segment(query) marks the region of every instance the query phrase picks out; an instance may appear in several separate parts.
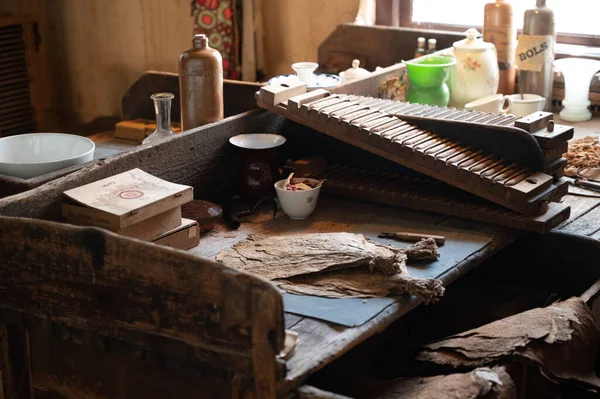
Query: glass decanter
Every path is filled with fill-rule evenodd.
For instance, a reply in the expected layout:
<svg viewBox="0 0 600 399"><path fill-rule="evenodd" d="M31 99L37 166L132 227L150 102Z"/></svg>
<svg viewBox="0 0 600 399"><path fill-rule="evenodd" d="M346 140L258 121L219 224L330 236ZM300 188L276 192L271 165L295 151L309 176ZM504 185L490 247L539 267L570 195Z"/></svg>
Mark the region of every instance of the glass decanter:
<svg viewBox="0 0 600 399"><path fill-rule="evenodd" d="M145 144L165 138L174 135L171 125L171 103L174 96L172 93L156 93L150 96L154 102L154 106L156 115L156 130L145 138L141 144Z"/></svg>

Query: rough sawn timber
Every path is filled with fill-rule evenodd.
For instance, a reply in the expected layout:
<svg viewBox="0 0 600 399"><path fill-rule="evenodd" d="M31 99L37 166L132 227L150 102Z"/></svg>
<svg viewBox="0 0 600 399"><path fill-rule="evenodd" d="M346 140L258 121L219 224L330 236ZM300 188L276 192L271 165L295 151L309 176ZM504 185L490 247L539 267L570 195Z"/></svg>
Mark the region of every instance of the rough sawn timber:
<svg viewBox="0 0 600 399"><path fill-rule="evenodd" d="M79 227L32 219L0 217L0 235L3 244L0 248L0 320L11 329L14 324L35 324L35 320L46 320L83 333L103 335L108 339L129 343L141 350L152 351L213 370L216 375L230 376L230 389L239 391L233 395L273 398L284 371L276 356L284 345L283 305L281 295L273 285L257 277L235 271L215 262L180 251L122 237L100 229ZM10 349L8 354L3 351L2 358L8 357L13 365L24 351L12 357ZM22 370L15 378L28 379ZM203 381L198 380L198 393L202 392Z"/></svg>

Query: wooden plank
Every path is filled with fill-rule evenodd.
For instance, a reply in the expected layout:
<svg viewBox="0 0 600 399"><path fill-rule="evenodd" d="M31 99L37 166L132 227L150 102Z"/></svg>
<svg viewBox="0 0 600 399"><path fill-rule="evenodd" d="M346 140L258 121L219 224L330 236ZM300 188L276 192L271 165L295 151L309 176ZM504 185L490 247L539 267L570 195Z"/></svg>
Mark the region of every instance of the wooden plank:
<svg viewBox="0 0 600 399"><path fill-rule="evenodd" d="M285 312L287 313L284 313L285 327L286 329L290 329L303 319L304 317L290 313Z"/></svg>
<svg viewBox="0 0 600 399"><path fill-rule="evenodd" d="M600 220L600 207L597 206L587 212L586 212L576 219L572 221L564 226L560 227L560 231L562 232L585 236L589 236L593 234L600 230L600 226L597 221Z"/></svg>
<svg viewBox="0 0 600 399"><path fill-rule="evenodd" d="M253 346L258 345L272 345L272 353L277 353L283 345L284 331L281 295L273 285L261 279L229 269L220 264L179 251L123 237L96 228L84 228L38 220L1 217L0 229L3 245L0 249L0 307L39 318L59 321L66 326L136 344L140 347L183 359L199 361L217 369L233 371L246 375L253 372ZM260 299L256 306L239 307L248 300L249 286ZM266 357L261 359L261 367L274 367L275 356L269 364Z"/></svg>
<svg viewBox="0 0 600 399"><path fill-rule="evenodd" d="M0 366L2 374L5 397L9 399L34 399L31 369L31 360L29 340L29 334L26 328L20 325L8 324L0 327L0 341L1 361Z"/></svg>
<svg viewBox="0 0 600 399"><path fill-rule="evenodd" d="M274 295L273 290L271 292L259 289L252 289L251 300L252 313L257 316L257 320L253 320L252 339L252 354L254 366L254 381L256 397L268 399L275 399L277 390L278 374L276 362L276 357L284 346L284 340L283 305L281 295Z"/></svg>
<svg viewBox="0 0 600 399"><path fill-rule="evenodd" d="M590 211L594 208L600 205L600 193L597 194L591 190L581 189L572 186L568 188L570 191L577 190L577 192L588 193L591 195L598 195L598 197L590 197L575 195L567 195L562 198L562 203L569 205L571 209L571 214L570 219L561 224L558 228L565 226L570 223L574 221L584 214Z"/></svg>
<svg viewBox="0 0 600 399"><path fill-rule="evenodd" d="M62 220L60 214L60 202L64 191L138 167L147 172L168 181L190 185L196 189L194 193L197 198L212 198L215 194L215 181L232 182L221 186L222 190L229 190L230 196L234 188L236 171L235 164L223 156L228 144L229 138L244 131L265 131L266 126L273 126L280 119L276 115L259 111L252 111L178 134L172 138L150 145L137 147L127 152L108 159L97 161L48 185L41 186L31 191L0 200L0 215L17 216ZM193 168L188 167L191 161L195 164Z"/></svg>

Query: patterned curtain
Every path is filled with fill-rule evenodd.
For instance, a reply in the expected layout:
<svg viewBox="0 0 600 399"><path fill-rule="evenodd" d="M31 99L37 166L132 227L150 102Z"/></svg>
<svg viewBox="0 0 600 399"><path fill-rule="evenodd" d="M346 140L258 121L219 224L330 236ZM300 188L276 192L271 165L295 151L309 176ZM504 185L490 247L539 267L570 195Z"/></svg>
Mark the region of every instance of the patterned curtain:
<svg viewBox="0 0 600 399"><path fill-rule="evenodd" d="M240 79L240 48L239 33L240 22L239 17L241 13L238 7L239 0L192 0L191 6L194 19L194 34L206 34L209 39L210 46L216 49L221 53L223 60L223 67L224 77L228 79Z"/></svg>

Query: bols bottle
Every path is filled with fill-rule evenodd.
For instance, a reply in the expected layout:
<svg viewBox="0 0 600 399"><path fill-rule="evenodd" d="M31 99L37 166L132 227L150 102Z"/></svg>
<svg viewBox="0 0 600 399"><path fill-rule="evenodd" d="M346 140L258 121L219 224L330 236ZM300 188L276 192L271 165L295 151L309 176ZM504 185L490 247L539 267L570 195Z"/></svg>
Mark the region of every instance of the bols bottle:
<svg viewBox="0 0 600 399"><path fill-rule="evenodd" d="M518 42L516 61L519 68L519 85L523 93L536 94L546 98L545 110L550 110L552 101L553 79L553 66L556 38L554 14L552 10L546 6L546 0L536 0L536 8L525 11L523 30Z"/></svg>
<svg viewBox="0 0 600 399"><path fill-rule="evenodd" d="M193 46L181 54L179 60L179 80L181 107L181 131L187 130L223 119L224 115L223 96L223 75L222 58L219 52L208 45L208 38L203 34L196 34L193 39Z"/></svg>

